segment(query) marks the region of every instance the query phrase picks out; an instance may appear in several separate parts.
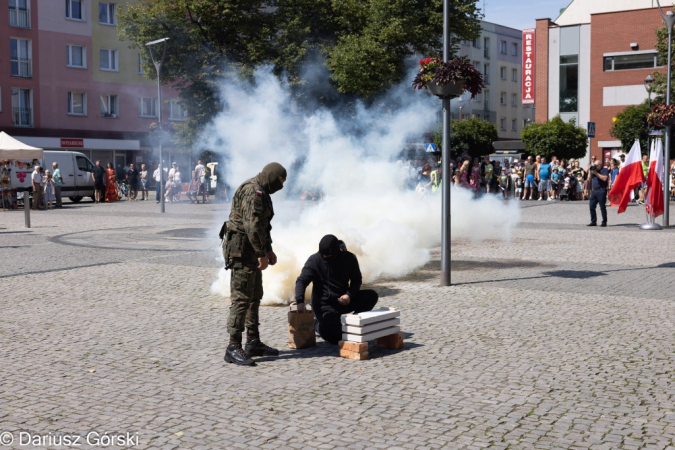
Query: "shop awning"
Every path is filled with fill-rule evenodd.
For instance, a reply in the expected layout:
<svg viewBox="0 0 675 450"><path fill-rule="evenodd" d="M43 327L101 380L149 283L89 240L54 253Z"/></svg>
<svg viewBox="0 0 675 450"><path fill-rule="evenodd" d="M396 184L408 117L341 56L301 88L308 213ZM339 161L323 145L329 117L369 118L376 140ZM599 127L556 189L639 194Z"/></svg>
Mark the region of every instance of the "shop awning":
<svg viewBox="0 0 675 450"><path fill-rule="evenodd" d="M24 160L43 159L43 149L27 145L5 133L6 132L0 132L0 160L12 159L13 160Z"/></svg>

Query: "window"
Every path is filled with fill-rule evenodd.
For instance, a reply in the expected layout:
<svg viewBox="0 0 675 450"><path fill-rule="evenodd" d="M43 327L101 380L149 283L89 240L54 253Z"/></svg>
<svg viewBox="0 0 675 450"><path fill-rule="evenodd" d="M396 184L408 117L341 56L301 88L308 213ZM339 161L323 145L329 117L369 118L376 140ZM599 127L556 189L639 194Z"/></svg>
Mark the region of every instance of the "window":
<svg viewBox="0 0 675 450"><path fill-rule="evenodd" d="M157 98L146 98L144 97L140 99L140 117L157 117Z"/></svg>
<svg viewBox="0 0 675 450"><path fill-rule="evenodd" d="M486 120L484 121L489 122L490 120L490 119L489 115L484 115L483 120Z"/></svg>
<svg viewBox="0 0 675 450"><path fill-rule="evenodd" d="M28 89L18 89L14 88L11 90L12 96L12 125L18 127L33 127L32 116L32 91Z"/></svg>
<svg viewBox="0 0 675 450"><path fill-rule="evenodd" d="M175 100L171 100L169 104L170 108L169 113L169 120L184 121L187 117L187 110L179 101Z"/></svg>
<svg viewBox="0 0 675 450"><path fill-rule="evenodd" d="M94 167L92 163L86 157L82 156L77 156L76 154L76 160L77 166L80 171L93 172Z"/></svg>
<svg viewBox="0 0 675 450"><path fill-rule="evenodd" d="M86 55L85 48L81 46L75 45L67 45L67 66L75 68L86 68Z"/></svg>
<svg viewBox="0 0 675 450"><path fill-rule="evenodd" d="M14 27L23 28L31 28L30 17L30 10L28 6L28 0L9 0L9 20L10 26Z"/></svg>
<svg viewBox="0 0 675 450"><path fill-rule="evenodd" d="M10 45L11 75L13 77L28 78L32 77L31 48L31 41L24 39L20 39L10 38Z"/></svg>
<svg viewBox="0 0 675 450"><path fill-rule="evenodd" d="M626 70L633 69L652 68L659 67L658 62L658 56L656 52L652 52L648 53L632 54L610 56L604 57L604 71Z"/></svg>
<svg viewBox="0 0 675 450"><path fill-rule="evenodd" d="M80 93L68 92L68 115L78 115L82 116L86 115L86 93Z"/></svg>
<svg viewBox="0 0 675 450"><path fill-rule="evenodd" d="M506 125L505 127L506 121L506 119L505 118L501 118L500 121L500 130L505 131L506 129Z"/></svg>
<svg viewBox="0 0 675 450"><path fill-rule="evenodd" d="M501 92L500 97L500 105L506 105L506 92Z"/></svg>
<svg viewBox="0 0 675 450"><path fill-rule="evenodd" d="M100 70L109 71L118 71L118 54L117 50L100 49Z"/></svg>
<svg viewBox="0 0 675 450"><path fill-rule="evenodd" d="M565 55L560 57L560 79L559 84L560 88L559 105L559 112L577 112L578 94L578 55Z"/></svg>
<svg viewBox="0 0 675 450"><path fill-rule="evenodd" d="M511 106L516 107L517 105L517 95L514 93L512 93L511 96Z"/></svg>
<svg viewBox="0 0 675 450"><path fill-rule="evenodd" d="M101 95L100 98L101 117L114 118L118 117L118 95Z"/></svg>
<svg viewBox="0 0 675 450"><path fill-rule="evenodd" d="M500 53L503 54L507 54L507 42L503 40L500 40Z"/></svg>
<svg viewBox="0 0 675 450"><path fill-rule="evenodd" d="M489 111L490 109L489 99L490 97L490 91L488 90L483 90L484 96L484 110Z"/></svg>
<svg viewBox="0 0 675 450"><path fill-rule="evenodd" d="M518 43L512 43L511 46L511 55L514 56L518 56Z"/></svg>
<svg viewBox="0 0 675 450"><path fill-rule="evenodd" d="M489 68L489 64L485 64L484 67L484 74L483 72L484 82L487 85L491 84L490 83Z"/></svg>
<svg viewBox="0 0 675 450"><path fill-rule="evenodd" d="M143 65L143 60L141 55L139 52L138 57L138 73L140 74L144 74Z"/></svg>
<svg viewBox="0 0 675 450"><path fill-rule="evenodd" d="M84 19L83 3L82 0L66 0L66 18L73 20L79 20L83 21Z"/></svg>
<svg viewBox="0 0 675 450"><path fill-rule="evenodd" d="M116 5L117 4L113 3L99 2L99 23L107 25L116 25Z"/></svg>
<svg viewBox="0 0 675 450"><path fill-rule="evenodd" d="M475 38L477 39L474 39L472 44L474 48L480 48L480 38Z"/></svg>
<svg viewBox="0 0 675 450"><path fill-rule="evenodd" d="M484 58L490 58L490 49L489 47L490 43L490 39L486 37L485 39L484 37Z"/></svg>
<svg viewBox="0 0 675 450"><path fill-rule="evenodd" d="M517 121L516 119L512 119L511 124L511 131L517 131Z"/></svg>
<svg viewBox="0 0 675 450"><path fill-rule="evenodd" d="M473 100L476 102L481 102L482 100L482 93L478 93L480 94L477 94Z"/></svg>
<svg viewBox="0 0 675 450"><path fill-rule="evenodd" d="M512 81L517 82L518 80L518 70L514 68L513 70L512 68Z"/></svg>
<svg viewBox="0 0 675 450"><path fill-rule="evenodd" d="M506 67L500 67L500 77L502 80L506 80Z"/></svg>

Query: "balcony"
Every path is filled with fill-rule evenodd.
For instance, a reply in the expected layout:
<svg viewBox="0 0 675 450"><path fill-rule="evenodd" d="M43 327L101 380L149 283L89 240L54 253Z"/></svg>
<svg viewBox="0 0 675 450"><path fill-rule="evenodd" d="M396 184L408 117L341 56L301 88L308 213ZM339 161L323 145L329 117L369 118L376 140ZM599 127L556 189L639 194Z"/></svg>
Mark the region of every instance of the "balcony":
<svg viewBox="0 0 675 450"><path fill-rule="evenodd" d="M29 59L23 59L11 58L11 77L28 78L32 78L32 61Z"/></svg>
<svg viewBox="0 0 675 450"><path fill-rule="evenodd" d="M33 127L32 118L32 108L28 108L12 107L12 121L13 126L18 127Z"/></svg>
<svg viewBox="0 0 675 450"><path fill-rule="evenodd" d="M9 16L10 26L13 27L31 29L30 14L30 10L25 10L9 7Z"/></svg>

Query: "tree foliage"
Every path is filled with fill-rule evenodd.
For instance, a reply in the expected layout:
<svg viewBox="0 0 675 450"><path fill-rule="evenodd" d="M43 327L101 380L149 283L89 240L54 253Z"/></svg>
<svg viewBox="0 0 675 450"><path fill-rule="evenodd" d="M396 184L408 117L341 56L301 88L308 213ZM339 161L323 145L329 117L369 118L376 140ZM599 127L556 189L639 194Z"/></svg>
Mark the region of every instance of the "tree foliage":
<svg viewBox="0 0 675 450"><path fill-rule="evenodd" d="M261 64L271 64L276 75L288 77L292 85L301 86L308 82L308 74L302 64L319 54L329 72L332 85L338 92L364 98L370 98L403 78L407 58L414 54L437 55L442 51L442 0L141 0L118 14L119 39L129 41L146 55L144 67L147 78L155 78L155 71L147 55L145 43L163 37L169 37L166 63L162 70L162 82L178 82L191 120L179 127L179 135L187 141L218 109L216 99L217 86L223 77L250 76L254 68ZM479 13L473 0L450 0L450 20L455 41L478 37L480 30Z"/></svg>
<svg viewBox="0 0 675 450"><path fill-rule="evenodd" d="M563 121L561 117L558 115L546 122L540 123L533 123L525 127L522 132L522 139L525 143L526 151L531 153L549 158L554 155L560 159L581 158L586 154L587 148L587 134L585 129L576 126L576 122L574 118L567 122Z"/></svg>
<svg viewBox="0 0 675 450"><path fill-rule="evenodd" d="M638 139L644 154L648 151L649 127L646 117L649 111L647 100L641 104L627 107L620 113L616 115L616 120L613 124L610 130L610 135L620 140L622 148L626 151L630 150L635 140Z"/></svg>
<svg viewBox="0 0 675 450"><path fill-rule="evenodd" d="M461 120L455 120L451 122L450 149L452 155L459 156L462 152L467 151L473 157L480 157L494 152L492 143L498 139L498 134L496 126L490 122L477 118L470 118ZM432 133L432 139L439 151L442 147L442 131L440 128Z"/></svg>

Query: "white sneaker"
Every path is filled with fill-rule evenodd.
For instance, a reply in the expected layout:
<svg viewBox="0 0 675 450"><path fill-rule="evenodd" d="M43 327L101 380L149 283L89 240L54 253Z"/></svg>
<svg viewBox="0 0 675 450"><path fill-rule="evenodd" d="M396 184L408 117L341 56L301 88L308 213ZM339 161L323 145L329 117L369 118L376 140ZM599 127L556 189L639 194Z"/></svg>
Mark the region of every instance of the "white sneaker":
<svg viewBox="0 0 675 450"><path fill-rule="evenodd" d="M542 201L542 200L541 196L539 199L538 197L538 201Z"/></svg>

